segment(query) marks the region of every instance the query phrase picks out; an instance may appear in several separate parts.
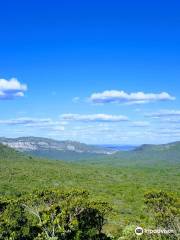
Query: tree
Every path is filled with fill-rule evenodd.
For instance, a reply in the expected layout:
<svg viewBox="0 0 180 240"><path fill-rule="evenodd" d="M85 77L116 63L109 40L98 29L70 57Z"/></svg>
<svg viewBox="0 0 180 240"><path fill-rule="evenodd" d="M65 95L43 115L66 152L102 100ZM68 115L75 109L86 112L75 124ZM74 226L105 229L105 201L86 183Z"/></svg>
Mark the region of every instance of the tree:
<svg viewBox="0 0 180 240"><path fill-rule="evenodd" d="M0 225L0 230L1 234L0 239L25 240L34 239L38 240L47 239L56 240L54 239L71 240L102 240L109 239L102 231L104 225L106 221L105 218L109 211L111 210L107 203L103 202L91 202L89 199L89 194L85 191L74 190L70 192L66 192L55 189L35 193L15 200L1 200L0 203L1 216Z"/></svg>
<svg viewBox="0 0 180 240"><path fill-rule="evenodd" d="M180 209L180 203L179 198L178 198L174 195L170 193L167 193L163 191L153 191L145 194L145 203L150 214L151 213L152 214L156 228L163 228L169 230L173 229L174 233L175 234L171 234L164 239L178 239L178 235L180 224L179 225Z"/></svg>

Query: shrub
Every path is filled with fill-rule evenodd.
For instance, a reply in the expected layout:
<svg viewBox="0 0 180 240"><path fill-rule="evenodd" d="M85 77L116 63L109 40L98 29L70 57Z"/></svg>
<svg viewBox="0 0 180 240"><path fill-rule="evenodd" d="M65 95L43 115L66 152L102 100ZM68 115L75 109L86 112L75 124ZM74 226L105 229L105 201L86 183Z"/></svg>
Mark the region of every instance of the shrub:
<svg viewBox="0 0 180 240"><path fill-rule="evenodd" d="M1 231L0 239L3 240L9 239L16 240L29 240L35 239L37 240L48 239L54 240L58 239L69 240L100 240L111 239L101 232L106 221L105 217L111 209L106 202L90 202L88 193L85 191L78 191L74 190L70 192L64 192L57 190L48 190L35 193L26 197L22 197L17 200L10 200L4 199L0 201L1 218L0 223L0 233Z"/></svg>

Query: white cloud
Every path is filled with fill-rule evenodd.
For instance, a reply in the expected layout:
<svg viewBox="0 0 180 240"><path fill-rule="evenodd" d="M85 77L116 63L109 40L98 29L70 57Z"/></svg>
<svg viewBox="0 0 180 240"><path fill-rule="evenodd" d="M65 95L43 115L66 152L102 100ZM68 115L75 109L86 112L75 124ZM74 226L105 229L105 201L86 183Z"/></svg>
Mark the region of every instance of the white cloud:
<svg viewBox="0 0 180 240"><path fill-rule="evenodd" d="M108 90L103 92L97 93L93 93L90 97L90 101L93 103L117 103L136 104L142 104L152 102L160 101L175 100L175 98L176 97L172 96L166 92L158 93L160 94L150 93L139 92L133 93L127 93L123 91L112 90Z"/></svg>
<svg viewBox="0 0 180 240"><path fill-rule="evenodd" d="M2 79L0 79L0 100L12 99L18 97L22 97L24 96L24 92L27 91L27 85L23 84L22 84L15 78L11 78L10 80Z"/></svg>
<svg viewBox="0 0 180 240"><path fill-rule="evenodd" d="M128 117L121 115L116 115L100 114L94 114L84 115L78 114L74 114L68 113L70 114L63 114L60 116L62 120L63 119L69 121L74 121L91 122L115 122L128 121Z"/></svg>
<svg viewBox="0 0 180 240"><path fill-rule="evenodd" d="M54 121L52 119L48 118L33 118L23 117L25 118L20 118L5 120L0 120L0 125L17 126L32 127L38 127L39 129L43 129L43 128L51 130L65 130L64 125L68 124L66 122Z"/></svg>
<svg viewBox="0 0 180 240"><path fill-rule="evenodd" d="M49 119L44 119L28 118L17 118L17 119L1 120L0 119L0 124L9 125L23 125L30 126L40 124L45 124L50 123L51 120Z"/></svg>
<svg viewBox="0 0 180 240"><path fill-rule="evenodd" d="M162 111L151 113L145 115L148 117L156 118L167 117L176 117L180 116L180 110L160 110Z"/></svg>

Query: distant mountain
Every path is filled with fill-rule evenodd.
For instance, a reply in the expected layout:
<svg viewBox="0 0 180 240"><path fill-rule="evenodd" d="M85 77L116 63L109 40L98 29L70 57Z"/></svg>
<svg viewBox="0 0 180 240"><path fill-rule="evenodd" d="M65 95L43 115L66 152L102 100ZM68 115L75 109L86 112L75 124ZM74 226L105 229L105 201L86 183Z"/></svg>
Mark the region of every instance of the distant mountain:
<svg viewBox="0 0 180 240"><path fill-rule="evenodd" d="M32 137L22 137L18 138L0 138L0 143L1 143L22 152L28 153L28 154L37 156L55 159L72 160L76 160L93 158L99 156L109 155L114 153L116 152L115 150L103 147L84 144L79 142L71 141L59 141L46 138Z"/></svg>
<svg viewBox="0 0 180 240"><path fill-rule="evenodd" d="M180 151L180 141L176 141L178 142L174 142L166 144L161 144L157 145L153 144L144 144L136 148L135 151L161 151L159 152L164 151Z"/></svg>
<svg viewBox="0 0 180 240"><path fill-rule="evenodd" d="M127 146L127 148L122 150L119 146L107 145L99 146L89 145L73 141L59 141L46 138L30 137L22 137L20 138L0 138L0 143L12 148L21 152L30 155L46 158L59 160L78 161L85 161L93 163L107 164L116 165L123 165L128 166L135 165L142 166L146 165L153 166L165 164L168 165L180 163L180 141L168 144L154 145L147 144L139 146L140 147Z"/></svg>
<svg viewBox="0 0 180 240"><path fill-rule="evenodd" d="M123 151L125 152L120 151L113 154L113 158L109 158L106 160L111 162L109 163L116 164L127 165L129 164L148 165L169 164L168 165L180 163L180 140L179 142L175 142L166 144L157 145L145 144L138 147L133 150L129 151Z"/></svg>

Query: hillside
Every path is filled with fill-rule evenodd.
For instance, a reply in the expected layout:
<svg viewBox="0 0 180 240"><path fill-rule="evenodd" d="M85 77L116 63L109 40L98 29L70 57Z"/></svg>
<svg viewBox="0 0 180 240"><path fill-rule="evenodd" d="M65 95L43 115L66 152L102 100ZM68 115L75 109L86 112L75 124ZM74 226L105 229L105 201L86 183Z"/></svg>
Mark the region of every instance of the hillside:
<svg viewBox="0 0 180 240"><path fill-rule="evenodd" d="M20 138L0 138L0 143L1 143L17 150L23 152L36 156L49 158L52 159L76 160L87 159L91 159L97 156L101 156L113 154L113 153L117 151L103 147L91 145L84 144L79 142L71 141L59 141L51 139L46 138L32 137L22 137Z"/></svg>
<svg viewBox="0 0 180 240"><path fill-rule="evenodd" d="M0 144L0 158L3 159L13 159L11 160L22 159L26 158L28 157L24 154L20 152L15 150L15 149L9 147L2 144Z"/></svg>
<svg viewBox="0 0 180 240"><path fill-rule="evenodd" d="M180 164L180 142L175 142L173 143L164 144L158 145L151 145L147 144L140 146L133 150L129 151L119 151L110 156L103 158L99 159L99 163L103 163L123 166L121 165L128 166L136 165L139 166L152 166L175 165Z"/></svg>
<svg viewBox="0 0 180 240"><path fill-rule="evenodd" d="M135 149L135 151L168 151L166 150L173 151L180 151L180 141L176 141L178 142L174 142L166 144L161 144L157 145L151 144L145 144L140 146Z"/></svg>

